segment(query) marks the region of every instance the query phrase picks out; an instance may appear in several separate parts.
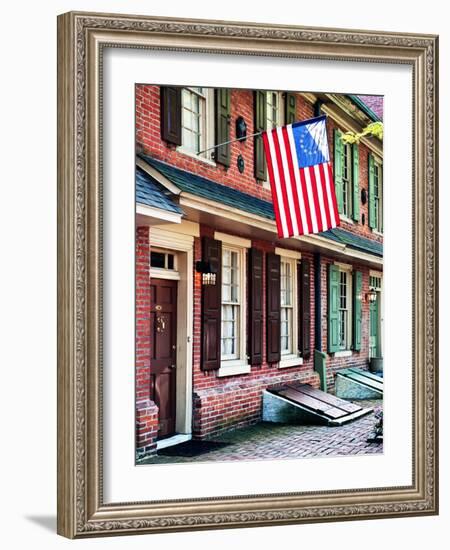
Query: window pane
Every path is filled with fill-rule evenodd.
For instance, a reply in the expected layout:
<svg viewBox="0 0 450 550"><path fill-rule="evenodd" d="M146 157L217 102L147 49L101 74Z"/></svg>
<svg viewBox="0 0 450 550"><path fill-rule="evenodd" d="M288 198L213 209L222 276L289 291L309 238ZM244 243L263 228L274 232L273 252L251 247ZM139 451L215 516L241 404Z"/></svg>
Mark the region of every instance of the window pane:
<svg viewBox="0 0 450 550"><path fill-rule="evenodd" d="M160 252L151 252L150 263L151 267L158 268L164 268L165 266L165 254Z"/></svg>

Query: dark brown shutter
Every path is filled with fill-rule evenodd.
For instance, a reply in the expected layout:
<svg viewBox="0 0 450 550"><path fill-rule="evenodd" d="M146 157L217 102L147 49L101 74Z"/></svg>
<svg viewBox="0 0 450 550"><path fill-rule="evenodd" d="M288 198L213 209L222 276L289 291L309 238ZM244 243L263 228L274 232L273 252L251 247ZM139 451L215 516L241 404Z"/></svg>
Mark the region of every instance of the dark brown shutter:
<svg viewBox="0 0 450 550"><path fill-rule="evenodd" d="M230 140L230 118L231 114L230 91L229 89L224 88L215 90L216 110L216 145L219 144L224 143ZM218 163L228 167L231 161L231 152L230 143L216 148L215 151L215 161Z"/></svg>
<svg viewBox="0 0 450 550"><path fill-rule="evenodd" d="M249 252L249 321L249 349L250 361L252 365L262 365L263 329L263 252L257 249L253 248Z"/></svg>
<svg viewBox="0 0 450 550"><path fill-rule="evenodd" d="M285 98L285 123L290 124L295 123L297 119L296 112L296 94L287 92Z"/></svg>
<svg viewBox="0 0 450 550"><path fill-rule="evenodd" d="M266 120L267 116L266 113L267 109L266 100L266 91L255 90L254 95L254 133L266 131ZM266 165L262 135L254 136L254 172L255 178L264 181L267 179L266 172Z"/></svg>
<svg viewBox="0 0 450 550"><path fill-rule="evenodd" d="M281 315L280 306L280 256L273 253L267 253L266 285L267 289L267 362L272 363L280 361L281 354L280 345L281 334L280 333L280 319Z"/></svg>
<svg viewBox="0 0 450 550"><path fill-rule="evenodd" d="M182 89L178 87L160 87L161 132L161 136L163 140L176 145L181 145L182 143L181 106L181 95Z"/></svg>
<svg viewBox="0 0 450 550"><path fill-rule="evenodd" d="M221 335L221 276L222 242L204 236L202 244L202 259L210 262L211 268L216 274L216 285L202 285L202 345L201 368L206 371L219 369L220 365L220 357L221 349L220 345Z"/></svg>
<svg viewBox="0 0 450 550"><path fill-rule="evenodd" d="M304 359L309 359L311 352L311 311L310 288L310 260L302 260L298 268L299 309L298 335L299 349Z"/></svg>

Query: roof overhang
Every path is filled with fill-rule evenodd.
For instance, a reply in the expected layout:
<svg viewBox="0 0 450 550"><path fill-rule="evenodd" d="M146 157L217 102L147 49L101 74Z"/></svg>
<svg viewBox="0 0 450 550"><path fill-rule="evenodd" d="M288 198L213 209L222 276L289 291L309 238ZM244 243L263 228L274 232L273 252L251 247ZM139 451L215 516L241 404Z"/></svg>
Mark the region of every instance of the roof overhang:
<svg viewBox="0 0 450 550"><path fill-rule="evenodd" d="M138 203L136 205L136 223L139 225L144 225L148 226L159 225L164 222L171 223L180 224L182 220L182 215L174 212L170 212L165 210Z"/></svg>
<svg viewBox="0 0 450 550"><path fill-rule="evenodd" d="M375 269L380 269L383 265L383 259L378 256L351 248L345 244L333 241L318 234L282 239L278 238L275 221L271 220L213 201L188 193L182 192L180 196L180 204L185 212L188 219L196 222L214 227L218 231L226 232L257 240L269 240L277 246L293 248L302 251L320 252L330 257L351 260Z"/></svg>

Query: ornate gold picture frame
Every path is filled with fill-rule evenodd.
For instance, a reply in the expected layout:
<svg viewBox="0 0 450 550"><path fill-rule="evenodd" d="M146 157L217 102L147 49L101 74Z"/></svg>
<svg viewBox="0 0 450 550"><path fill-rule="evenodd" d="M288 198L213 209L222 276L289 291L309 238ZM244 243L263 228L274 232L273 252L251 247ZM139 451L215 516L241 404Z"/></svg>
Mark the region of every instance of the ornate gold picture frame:
<svg viewBox="0 0 450 550"><path fill-rule="evenodd" d="M438 309L438 173L438 36L229 22L70 12L58 17L58 533L70 538L96 536L334 521L438 514L438 333L437 329ZM412 239L413 261L412 286L412 348L403 352L412 356L412 485L295 493L261 494L170 500L152 500L151 493L145 502L105 502L103 467L103 309L102 214L103 180L102 125L103 55L106 47L165 51L247 55L365 63L403 64L412 68L413 103L412 108L412 186L413 218L406 238Z"/></svg>

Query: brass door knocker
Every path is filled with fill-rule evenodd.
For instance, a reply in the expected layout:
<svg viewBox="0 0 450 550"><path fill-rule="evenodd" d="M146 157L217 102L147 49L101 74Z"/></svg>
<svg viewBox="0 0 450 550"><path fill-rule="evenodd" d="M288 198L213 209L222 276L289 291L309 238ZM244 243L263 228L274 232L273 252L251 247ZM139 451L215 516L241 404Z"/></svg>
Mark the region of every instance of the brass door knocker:
<svg viewBox="0 0 450 550"><path fill-rule="evenodd" d="M165 321L164 317L160 316L157 316L159 317L156 317L156 329L158 333L163 333L166 327Z"/></svg>

